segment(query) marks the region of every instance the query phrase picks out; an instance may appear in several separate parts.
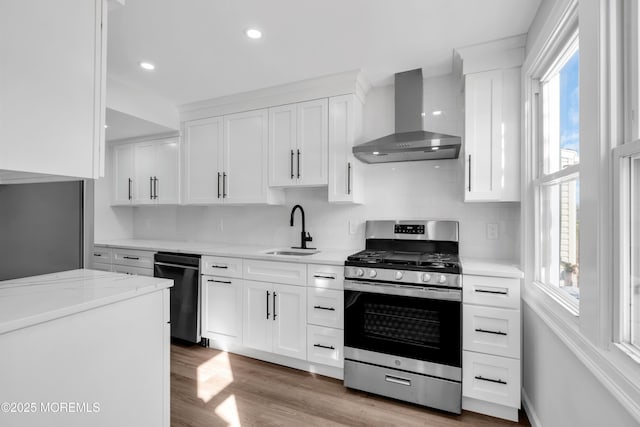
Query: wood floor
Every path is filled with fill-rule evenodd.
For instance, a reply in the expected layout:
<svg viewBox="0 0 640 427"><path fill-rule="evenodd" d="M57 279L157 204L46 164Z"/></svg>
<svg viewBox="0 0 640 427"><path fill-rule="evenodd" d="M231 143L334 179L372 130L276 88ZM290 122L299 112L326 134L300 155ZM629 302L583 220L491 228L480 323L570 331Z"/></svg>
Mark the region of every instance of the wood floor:
<svg viewBox="0 0 640 427"><path fill-rule="evenodd" d="M459 416L344 388L341 381L237 355L202 347L173 344L171 350L171 426L226 426L230 425L257 426L438 426L446 427L483 426L531 426L522 411L520 423L514 423L465 411Z"/></svg>

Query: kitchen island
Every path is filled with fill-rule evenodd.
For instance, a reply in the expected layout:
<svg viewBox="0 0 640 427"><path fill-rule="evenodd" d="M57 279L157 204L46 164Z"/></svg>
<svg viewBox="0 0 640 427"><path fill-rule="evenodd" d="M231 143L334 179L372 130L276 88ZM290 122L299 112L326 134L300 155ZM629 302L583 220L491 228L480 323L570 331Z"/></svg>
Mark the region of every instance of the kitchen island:
<svg viewBox="0 0 640 427"><path fill-rule="evenodd" d="M86 270L73 270L64 272L0 282L0 425L22 426L45 425L83 426L142 425L169 426L169 289L173 284L171 280Z"/></svg>

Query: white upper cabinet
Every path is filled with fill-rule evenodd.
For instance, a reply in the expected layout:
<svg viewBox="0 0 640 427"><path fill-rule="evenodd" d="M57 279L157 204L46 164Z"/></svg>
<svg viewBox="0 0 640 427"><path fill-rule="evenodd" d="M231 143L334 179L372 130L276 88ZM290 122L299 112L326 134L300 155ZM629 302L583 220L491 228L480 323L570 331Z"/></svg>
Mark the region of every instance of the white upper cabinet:
<svg viewBox="0 0 640 427"><path fill-rule="evenodd" d="M183 184L184 196L182 202L186 204L265 204L282 202L282 193L268 188L268 113L266 109L262 109L218 117L188 121L184 123L183 175Z"/></svg>
<svg viewBox="0 0 640 427"><path fill-rule="evenodd" d="M0 1L0 56L1 60L0 97L0 170L9 170L32 174L42 174L86 178L97 178L104 175L104 141L106 46L106 7L101 0L68 0L63 3L46 0L18 1Z"/></svg>
<svg viewBox="0 0 640 427"><path fill-rule="evenodd" d="M320 99L301 103L269 108L269 185L273 187L306 186L318 186L327 185L328 181L328 99Z"/></svg>
<svg viewBox="0 0 640 427"><path fill-rule="evenodd" d="M112 172L112 205L171 204L179 204L179 148L178 137L159 140L124 144L114 146L111 152L113 157Z"/></svg>
<svg viewBox="0 0 640 427"><path fill-rule="evenodd" d="M215 117L188 122L184 125L183 158L183 203L188 204L213 204L222 203L221 193L223 162L223 122L222 117Z"/></svg>
<svg viewBox="0 0 640 427"><path fill-rule="evenodd" d="M362 102L354 95L335 96L329 99L329 159L328 202L359 203L363 202L362 180L360 162L356 162L352 152L353 145L359 143L362 135Z"/></svg>

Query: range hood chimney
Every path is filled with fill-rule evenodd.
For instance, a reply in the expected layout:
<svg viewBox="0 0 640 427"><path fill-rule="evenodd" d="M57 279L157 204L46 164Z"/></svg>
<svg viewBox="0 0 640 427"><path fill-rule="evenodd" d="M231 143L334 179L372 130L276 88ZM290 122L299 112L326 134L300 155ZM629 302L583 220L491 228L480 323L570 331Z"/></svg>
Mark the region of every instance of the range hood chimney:
<svg viewBox="0 0 640 427"><path fill-rule="evenodd" d="M354 156L365 163L377 163L445 159L454 159L458 157L461 144L461 137L431 132L423 130L423 87L422 68L409 71L395 74L395 133L353 147Z"/></svg>

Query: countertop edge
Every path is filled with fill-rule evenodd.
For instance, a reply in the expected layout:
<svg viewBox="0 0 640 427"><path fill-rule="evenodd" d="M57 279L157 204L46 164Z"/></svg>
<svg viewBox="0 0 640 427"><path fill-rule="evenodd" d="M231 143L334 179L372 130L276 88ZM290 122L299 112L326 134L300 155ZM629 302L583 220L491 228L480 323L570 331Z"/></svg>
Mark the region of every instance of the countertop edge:
<svg viewBox="0 0 640 427"><path fill-rule="evenodd" d="M512 261L483 259L466 257L461 257L462 271L463 275L473 275L510 278L522 279L524 274L518 265Z"/></svg>

